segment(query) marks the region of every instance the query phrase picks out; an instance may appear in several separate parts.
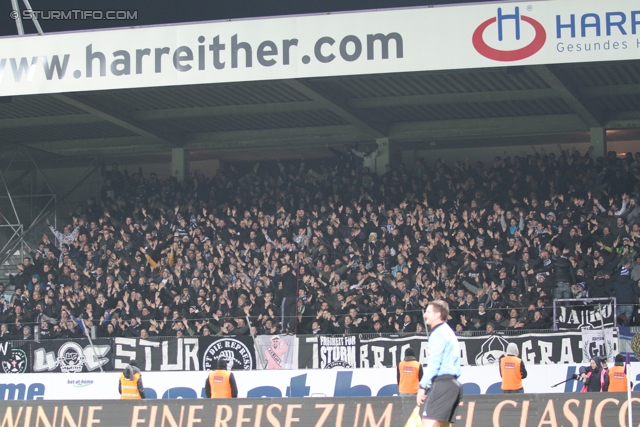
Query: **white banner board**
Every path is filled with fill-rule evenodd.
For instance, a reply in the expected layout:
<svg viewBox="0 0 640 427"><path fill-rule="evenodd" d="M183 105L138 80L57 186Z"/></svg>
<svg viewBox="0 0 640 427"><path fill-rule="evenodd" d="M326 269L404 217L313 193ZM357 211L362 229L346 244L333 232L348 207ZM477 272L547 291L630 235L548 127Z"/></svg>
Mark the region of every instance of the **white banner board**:
<svg viewBox="0 0 640 427"><path fill-rule="evenodd" d="M390 368L374 369L250 371L234 371L239 390L239 397L309 397L376 396L389 396L397 394L396 369ZM117 388L120 373L79 373L75 374L10 374L0 375L0 400L61 400L119 399ZM149 398L195 398L204 397L204 387L208 372L147 372L142 374L143 382ZM528 376L523 382L526 393L556 393L578 391L582 384L573 380L554 388L550 387L578 372L578 365L534 365L527 366ZM463 367L460 380L463 384L465 394L489 394L500 393L500 378L497 366ZM640 372L640 362L632 364L632 372Z"/></svg>
<svg viewBox="0 0 640 427"><path fill-rule="evenodd" d="M0 40L0 96L129 88L350 75L477 68L522 65L630 60L640 58L640 4L635 0L548 0L544 1L511 2L298 16L94 31L4 38Z"/></svg>

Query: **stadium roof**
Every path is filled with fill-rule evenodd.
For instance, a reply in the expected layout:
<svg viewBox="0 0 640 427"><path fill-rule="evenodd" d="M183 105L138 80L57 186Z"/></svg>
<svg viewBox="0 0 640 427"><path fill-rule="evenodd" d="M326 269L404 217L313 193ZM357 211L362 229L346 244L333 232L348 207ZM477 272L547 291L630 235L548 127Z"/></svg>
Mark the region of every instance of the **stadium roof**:
<svg viewBox="0 0 640 427"><path fill-rule="evenodd" d="M589 128L602 126L609 130L608 140L640 140L640 61L503 68L441 72L427 72L169 87L12 97L0 99L0 145L7 146L17 143L38 149L42 156L61 155L72 161L94 156L131 162L169 160L172 148L185 147L196 158L218 158L224 160L252 160L303 155L309 157L326 155L325 146L370 141L385 137L404 148L416 149L489 146L589 142Z"/></svg>
<svg viewBox="0 0 640 427"><path fill-rule="evenodd" d="M565 2L539 2L522 8L544 22L522 15L539 27L528 24L532 44L517 50L494 50L483 41L484 30L495 21L495 4L436 8L416 8L267 19L257 24L253 20L139 28L0 40L7 59L0 59L0 70L12 68L15 86L5 77L3 96L0 101L0 146L7 148L16 144L32 147L35 155L64 166L91 157L128 163L167 162L174 147L189 150L192 158L251 161L268 158L319 157L330 155L324 147L387 138L398 149L456 148L589 142L591 128L604 127L609 141L640 141L640 41L635 40L635 26L625 29L623 20L609 25L618 29L607 41L592 52L555 49L554 43L545 43L545 31L564 37L559 44L574 43L573 13L600 7L601 3ZM272 68L249 65L235 72L237 65L205 72L205 55L199 56L199 73L183 73L176 63L194 58L178 57L180 46L173 54L174 69L161 67L161 49L156 49L156 69L144 68L136 50L136 73L114 73L115 61L111 65L112 75L92 78L93 59L82 60L94 48L130 57L124 49L146 47L147 38L166 47L199 39L197 50L205 52L203 33L236 43L237 32L257 46L266 33L275 40L283 27L287 38L301 36L299 61L290 66L288 53ZM357 62L362 50L347 55L341 51L342 63L318 53L327 39L324 27L332 29L353 26L367 36L367 58ZM22 71L42 58L48 70L48 55L69 59L69 76L55 79L46 72L21 80ZM374 39L394 45L395 59L386 62L384 47L375 58ZM600 29L582 19L582 43L587 29L599 41ZM515 58L512 54L529 49L537 43L538 56ZM337 33L342 50L349 41L361 43L357 36ZM447 24L462 17L472 17L462 31ZM304 54L312 39L316 39L314 60ZM504 19L520 18L518 6L513 6L515 15L504 15ZM510 56L503 58L486 56L492 51ZM508 64L552 64L504 67ZM10 150L4 149L0 155L7 157ZM24 56L18 66L14 57ZM426 18L432 25L421 27ZM622 7L633 3L620 0ZM217 83L197 84L215 79Z"/></svg>

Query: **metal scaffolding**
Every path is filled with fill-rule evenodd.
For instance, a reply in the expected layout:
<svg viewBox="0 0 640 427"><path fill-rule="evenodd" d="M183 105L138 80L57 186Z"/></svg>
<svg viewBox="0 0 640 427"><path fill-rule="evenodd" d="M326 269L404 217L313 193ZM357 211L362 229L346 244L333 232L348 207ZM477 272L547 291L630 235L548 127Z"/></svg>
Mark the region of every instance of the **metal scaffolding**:
<svg viewBox="0 0 640 427"><path fill-rule="evenodd" d="M53 225L57 228L57 217L56 210L83 183L96 171L101 167L95 158L89 163L87 170L65 194L59 196L60 192L56 187L53 182L42 169L32 154L33 148L17 145L15 150L6 167L0 169L0 207L11 207L0 211L0 232L7 230L0 238L0 265L4 270L14 268L25 257L25 249L29 251L29 241L34 243L38 237L30 235L48 215L53 214ZM19 155L22 161L21 172L9 183L7 177L10 172L20 172L12 169ZM31 174L31 180L28 191L20 190L22 182ZM44 193L37 193L37 186L39 182L43 183L48 192ZM19 262L10 262L17 257L19 257Z"/></svg>

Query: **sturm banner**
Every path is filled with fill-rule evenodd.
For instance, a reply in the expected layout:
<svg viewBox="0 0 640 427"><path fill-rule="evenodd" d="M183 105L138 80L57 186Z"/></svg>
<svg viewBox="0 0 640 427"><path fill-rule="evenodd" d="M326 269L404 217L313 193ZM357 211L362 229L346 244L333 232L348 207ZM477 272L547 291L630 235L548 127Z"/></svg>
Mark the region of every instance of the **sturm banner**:
<svg viewBox="0 0 640 427"><path fill-rule="evenodd" d="M298 369L298 337L291 335L276 335L268 336L262 335L255 338L257 369L277 370L286 369Z"/></svg>
<svg viewBox="0 0 640 427"><path fill-rule="evenodd" d="M253 337L249 336L218 336L210 337L199 337L199 346L198 355L201 365L202 370L216 370L217 361L221 359L226 361L228 370L251 370L256 368L255 351Z"/></svg>
<svg viewBox="0 0 640 427"><path fill-rule="evenodd" d="M114 340L114 369L121 370L125 368L131 359L136 359L139 367L142 371L183 371L200 370L200 358L198 357L199 343L199 338L183 338L171 339L162 341L158 340L149 340L137 338L127 338L121 337Z"/></svg>
<svg viewBox="0 0 640 427"><path fill-rule="evenodd" d="M569 306L557 306L558 316L557 325L558 329L566 329L571 330L611 328L615 326L615 314L614 303L612 300L607 302L576 305L575 303Z"/></svg>
<svg viewBox="0 0 640 427"><path fill-rule="evenodd" d="M518 346L520 356L526 364L564 364L583 363L582 332L574 332L550 333L534 333L515 336L510 336L495 334L489 336L467 337L458 336L462 366L474 366L493 365L497 364L500 357L505 354L507 345L512 342ZM395 367L403 359L405 350L409 348L413 348L421 364L428 364L428 336L412 336L410 337L380 337L360 340L359 353L360 362L359 367L364 368ZM611 333L612 340L617 340L617 336Z"/></svg>
<svg viewBox="0 0 640 427"><path fill-rule="evenodd" d="M43 341L39 343L32 343L31 348L33 356L33 364L32 368L33 372L51 372L74 373L101 371L109 371L113 370L112 357L112 339L99 339L93 340L93 345L86 339L79 339L72 341L63 341L59 340Z"/></svg>
<svg viewBox="0 0 640 427"><path fill-rule="evenodd" d="M318 355L319 369L341 369L356 368L359 364L359 354L358 350L359 342L359 338L354 335L348 336L319 336Z"/></svg>

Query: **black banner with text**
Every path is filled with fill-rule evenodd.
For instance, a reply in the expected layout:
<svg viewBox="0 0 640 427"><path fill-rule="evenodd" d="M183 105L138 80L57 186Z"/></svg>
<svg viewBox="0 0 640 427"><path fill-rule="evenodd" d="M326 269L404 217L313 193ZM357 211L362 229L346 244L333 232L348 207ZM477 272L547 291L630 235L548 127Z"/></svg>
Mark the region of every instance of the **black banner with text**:
<svg viewBox="0 0 640 427"><path fill-rule="evenodd" d="M587 329L597 329L615 327L615 306L612 300L601 302L594 302L579 304L573 303L568 306L557 306L556 310L558 315L557 325L558 329L578 330Z"/></svg>
<svg viewBox="0 0 640 427"><path fill-rule="evenodd" d="M247 370L256 369L256 363L254 342L252 336L210 336L199 338L199 345L198 356L202 370L215 370L218 360L222 359L226 361L228 370Z"/></svg>
<svg viewBox="0 0 640 427"><path fill-rule="evenodd" d="M359 365L360 354L358 350L359 348L359 338L355 335L347 335L345 336L320 336L318 343L318 358L319 364L318 368L323 369L342 369L357 368Z"/></svg>
<svg viewBox="0 0 640 427"><path fill-rule="evenodd" d="M520 352L520 356L526 364L577 363L583 363L582 332L570 332L538 334L534 333L515 336L505 336L497 334L488 336L468 337L457 336L460 347L461 362L463 366L480 366L497 364L499 357L505 354L507 345L512 342L516 344ZM380 337L360 340L359 352L360 358L358 367L365 368L394 367L404 358L404 353L407 348L412 348L422 364L428 364L428 337L424 335L405 337Z"/></svg>
<svg viewBox="0 0 640 427"><path fill-rule="evenodd" d="M135 358L141 371L185 371L200 370L200 359L198 356L199 342L199 338L177 338L166 340L151 340L136 338L125 338L121 337L114 340L114 369L119 370L124 369L131 359Z"/></svg>

